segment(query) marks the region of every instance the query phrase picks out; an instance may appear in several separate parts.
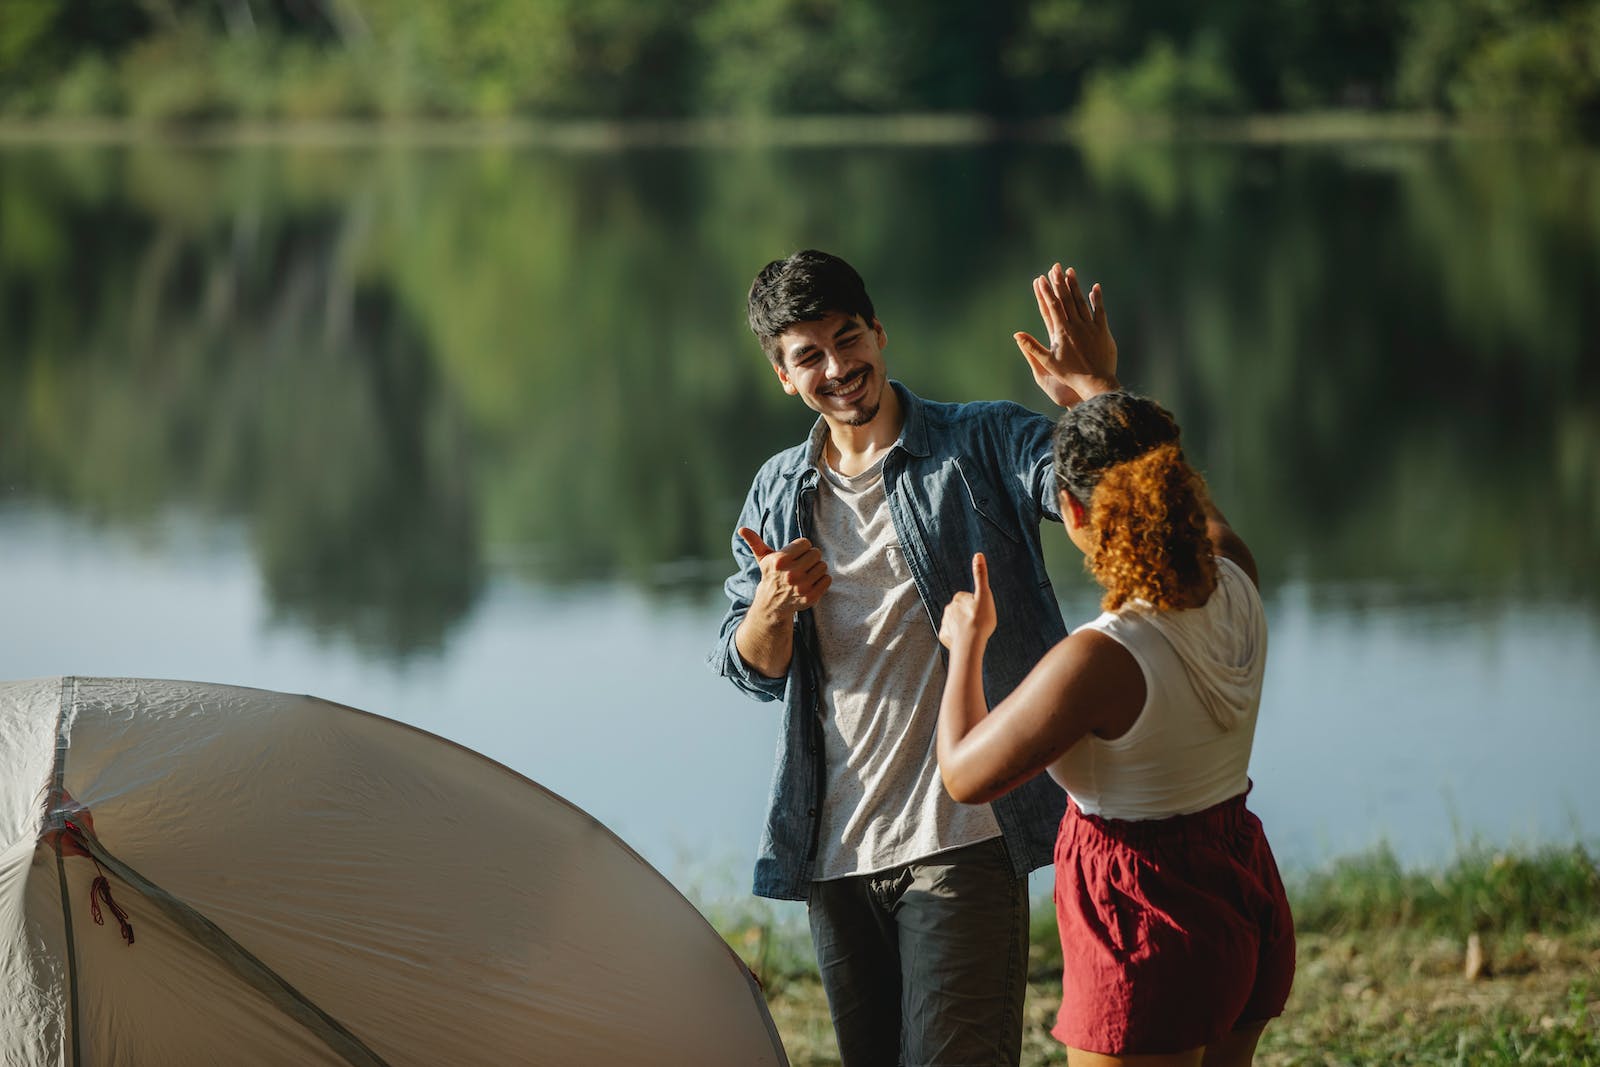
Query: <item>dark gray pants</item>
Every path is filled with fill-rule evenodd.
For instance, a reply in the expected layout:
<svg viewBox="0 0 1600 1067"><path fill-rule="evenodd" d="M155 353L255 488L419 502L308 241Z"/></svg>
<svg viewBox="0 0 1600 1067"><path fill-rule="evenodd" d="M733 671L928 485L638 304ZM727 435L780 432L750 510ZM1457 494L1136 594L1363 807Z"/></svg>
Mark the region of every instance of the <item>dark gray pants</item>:
<svg viewBox="0 0 1600 1067"><path fill-rule="evenodd" d="M1014 1067L1019 1061L1026 982L1029 909L1026 880L1014 876L1003 839L996 838L881 872L812 883L807 907L812 936L844 1067Z"/></svg>

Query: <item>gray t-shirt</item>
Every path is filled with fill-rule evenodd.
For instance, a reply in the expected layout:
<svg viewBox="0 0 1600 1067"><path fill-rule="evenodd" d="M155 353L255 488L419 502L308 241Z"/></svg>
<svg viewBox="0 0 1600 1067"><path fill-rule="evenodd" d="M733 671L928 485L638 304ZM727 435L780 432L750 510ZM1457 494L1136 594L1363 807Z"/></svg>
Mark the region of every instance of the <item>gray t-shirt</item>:
<svg viewBox="0 0 1600 1067"><path fill-rule="evenodd" d="M1000 835L990 807L959 805L945 791L936 765L935 732L946 673L934 625L922 603L895 532L886 501L881 462L859 475L847 478L818 457L821 475L816 506L816 541L834 581L813 610L821 656L824 753L826 774L816 878L822 880L877 871Z"/></svg>

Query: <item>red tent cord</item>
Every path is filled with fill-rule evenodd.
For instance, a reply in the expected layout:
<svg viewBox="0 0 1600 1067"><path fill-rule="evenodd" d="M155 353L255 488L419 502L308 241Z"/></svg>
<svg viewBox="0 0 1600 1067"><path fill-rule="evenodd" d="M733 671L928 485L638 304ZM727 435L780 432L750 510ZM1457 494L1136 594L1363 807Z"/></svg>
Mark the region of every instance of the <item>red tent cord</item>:
<svg viewBox="0 0 1600 1067"><path fill-rule="evenodd" d="M94 879L91 889L91 913L96 925L105 925L97 897L106 904L118 921L121 935L127 944L132 945L134 941L134 933L126 912L112 899L108 879L102 874Z"/></svg>
<svg viewBox="0 0 1600 1067"><path fill-rule="evenodd" d="M98 925L105 925L100 905L102 900L118 921L120 933L125 942L131 946L134 942L134 933L127 914L113 899L108 879L98 861L90 854L91 861L95 864L98 873L91 885L90 902L92 919ZM67 830L75 836L82 837L83 831L70 820L64 820Z"/></svg>

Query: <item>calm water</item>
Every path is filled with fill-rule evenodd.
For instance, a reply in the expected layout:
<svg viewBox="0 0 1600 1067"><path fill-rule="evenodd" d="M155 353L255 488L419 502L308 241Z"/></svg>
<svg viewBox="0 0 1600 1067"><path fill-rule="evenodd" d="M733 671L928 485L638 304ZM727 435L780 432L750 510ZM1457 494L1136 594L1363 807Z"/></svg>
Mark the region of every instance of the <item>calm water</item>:
<svg viewBox="0 0 1600 1067"><path fill-rule="evenodd" d="M1479 141L1417 144L562 151L533 149L6 147L0 161L0 678L72 673L194 678L313 693L406 720L485 752L589 809L700 900L741 892L758 831L777 728L777 709L742 699L701 665L719 619L729 531L755 466L806 431L808 413L781 392L741 324L743 291L764 261L806 244L838 250L863 269L889 334L891 371L933 399L1012 397L1042 408L1008 335L1037 325L1028 280L1058 257L1105 283L1127 381L1175 409L1221 504L1258 553L1274 633L1252 796L1288 866L1307 866L1387 839L1406 861L1439 862L1467 840L1524 844L1600 837L1600 329L1600 156L1588 148ZM1060 537L1051 563L1069 620L1093 614L1094 593Z"/></svg>

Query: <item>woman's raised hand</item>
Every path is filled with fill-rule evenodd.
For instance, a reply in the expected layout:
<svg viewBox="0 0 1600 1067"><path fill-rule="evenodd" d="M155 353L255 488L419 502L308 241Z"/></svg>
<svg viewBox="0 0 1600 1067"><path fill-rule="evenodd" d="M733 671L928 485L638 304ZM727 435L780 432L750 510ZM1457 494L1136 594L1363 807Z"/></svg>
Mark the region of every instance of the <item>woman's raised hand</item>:
<svg viewBox="0 0 1600 1067"><path fill-rule="evenodd" d="M947 649L954 649L957 644L974 639L985 643L996 627L996 609L988 582L986 557L980 552L974 555L972 562L974 592L958 592L944 610L938 638Z"/></svg>
<svg viewBox="0 0 1600 1067"><path fill-rule="evenodd" d="M1035 382L1055 403L1068 408L1088 397L1122 387L1116 376L1117 346L1110 330L1101 287L1097 282L1085 297L1074 270L1056 263L1047 274L1036 277L1032 287L1051 342L1047 346L1026 332L1015 333L1014 339L1030 366Z"/></svg>

